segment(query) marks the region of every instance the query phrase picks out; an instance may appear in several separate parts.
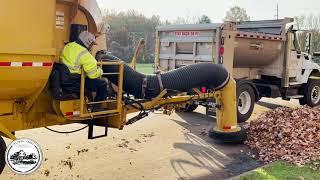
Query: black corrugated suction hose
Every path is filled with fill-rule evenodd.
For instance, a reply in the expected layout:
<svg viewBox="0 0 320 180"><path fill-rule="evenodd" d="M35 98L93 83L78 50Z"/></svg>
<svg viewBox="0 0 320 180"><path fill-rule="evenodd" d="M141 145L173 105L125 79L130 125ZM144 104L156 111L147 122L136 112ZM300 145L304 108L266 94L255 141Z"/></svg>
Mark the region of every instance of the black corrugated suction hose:
<svg viewBox="0 0 320 180"><path fill-rule="evenodd" d="M204 86L208 88L217 90L222 88L228 83L229 79L229 74L225 68L221 65L210 63L200 63L186 66L161 74L162 82L164 89L172 90L182 92L187 92L194 88L200 87ZM135 96L135 98L143 98L148 99L156 97L160 92L160 87L158 77L155 75L145 75L138 72L132 69L132 68L125 64L124 67L123 90L128 93ZM103 72L108 73L117 72L119 67L113 66L103 66ZM120 60L116 57L111 55L106 55L101 58L103 62L104 61L116 61ZM107 77L111 82L117 85L118 80L118 76L113 75ZM145 91L144 98L142 89L144 78L147 81Z"/></svg>

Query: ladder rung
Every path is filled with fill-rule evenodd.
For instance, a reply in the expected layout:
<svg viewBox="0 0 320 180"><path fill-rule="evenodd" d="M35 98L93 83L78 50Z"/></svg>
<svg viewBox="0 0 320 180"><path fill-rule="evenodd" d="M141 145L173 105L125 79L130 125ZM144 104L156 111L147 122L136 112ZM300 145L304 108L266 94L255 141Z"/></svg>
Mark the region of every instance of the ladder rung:
<svg viewBox="0 0 320 180"><path fill-rule="evenodd" d="M104 73L101 75L119 75L121 73Z"/></svg>
<svg viewBox="0 0 320 180"><path fill-rule="evenodd" d="M117 100L105 100L105 101L91 102L87 103L87 105L99 104L113 102L117 102Z"/></svg>
<svg viewBox="0 0 320 180"><path fill-rule="evenodd" d="M82 117L99 116L97 115L99 115L114 114L119 112L116 110L107 110L105 111L95 112L83 114Z"/></svg>

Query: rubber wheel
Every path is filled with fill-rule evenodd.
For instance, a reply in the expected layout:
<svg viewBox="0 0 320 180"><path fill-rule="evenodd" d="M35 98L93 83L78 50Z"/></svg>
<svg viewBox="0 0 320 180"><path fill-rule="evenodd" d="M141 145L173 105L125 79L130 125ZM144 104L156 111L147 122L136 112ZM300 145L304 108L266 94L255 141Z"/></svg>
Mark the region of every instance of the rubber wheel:
<svg viewBox="0 0 320 180"><path fill-rule="evenodd" d="M238 86L236 92L237 96L237 117L238 123L242 123L248 120L250 117L253 111L256 97L255 96L254 92L251 86L247 84L245 84Z"/></svg>
<svg viewBox="0 0 320 180"><path fill-rule="evenodd" d="M299 100L299 104L302 105L306 105L307 103L306 102L306 98L300 98Z"/></svg>
<svg viewBox="0 0 320 180"><path fill-rule="evenodd" d="M197 110L198 105L193 102L190 104L186 104L186 107L184 108L176 108L177 111L182 112L193 112L196 108Z"/></svg>
<svg viewBox="0 0 320 180"><path fill-rule="evenodd" d="M255 98L257 99L255 101L257 102L261 100L263 98L260 96Z"/></svg>
<svg viewBox="0 0 320 180"><path fill-rule="evenodd" d="M6 144L3 138L0 136L0 174L1 174L5 166L6 162L5 163L5 158Z"/></svg>
<svg viewBox="0 0 320 180"><path fill-rule="evenodd" d="M238 144L243 143L246 139L246 132L244 128L243 127L239 127L241 128L240 131L234 132L228 132L228 133L215 130L216 129L211 129L208 134L209 136L210 137L222 143L227 143Z"/></svg>
<svg viewBox="0 0 320 180"><path fill-rule="evenodd" d="M303 98L299 99L299 103L302 105L307 105L311 107L312 107L316 106L320 104L320 81L318 80L310 79L308 83L302 87L302 92L304 96Z"/></svg>

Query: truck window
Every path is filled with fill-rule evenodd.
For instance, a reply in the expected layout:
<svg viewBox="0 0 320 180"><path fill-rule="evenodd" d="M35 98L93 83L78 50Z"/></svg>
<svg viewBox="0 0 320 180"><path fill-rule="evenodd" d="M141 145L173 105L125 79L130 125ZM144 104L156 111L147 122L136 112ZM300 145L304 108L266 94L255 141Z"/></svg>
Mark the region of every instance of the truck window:
<svg viewBox="0 0 320 180"><path fill-rule="evenodd" d="M292 36L291 49L292 51L296 51L298 53L296 54L301 54L301 50L299 40L298 40L296 32L294 33L292 33L291 36Z"/></svg>
<svg viewBox="0 0 320 180"><path fill-rule="evenodd" d="M312 58L315 63L320 64L320 52L316 52L313 54L313 58Z"/></svg>

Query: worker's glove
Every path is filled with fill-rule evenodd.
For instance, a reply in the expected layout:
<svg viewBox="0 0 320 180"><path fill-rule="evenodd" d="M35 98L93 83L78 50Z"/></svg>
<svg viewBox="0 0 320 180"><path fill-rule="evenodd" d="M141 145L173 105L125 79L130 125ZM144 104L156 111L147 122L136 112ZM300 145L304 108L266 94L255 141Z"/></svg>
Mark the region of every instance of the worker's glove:
<svg viewBox="0 0 320 180"><path fill-rule="evenodd" d="M98 67L97 70L99 75L97 76L102 76L103 72L104 73L102 69L103 68Z"/></svg>

